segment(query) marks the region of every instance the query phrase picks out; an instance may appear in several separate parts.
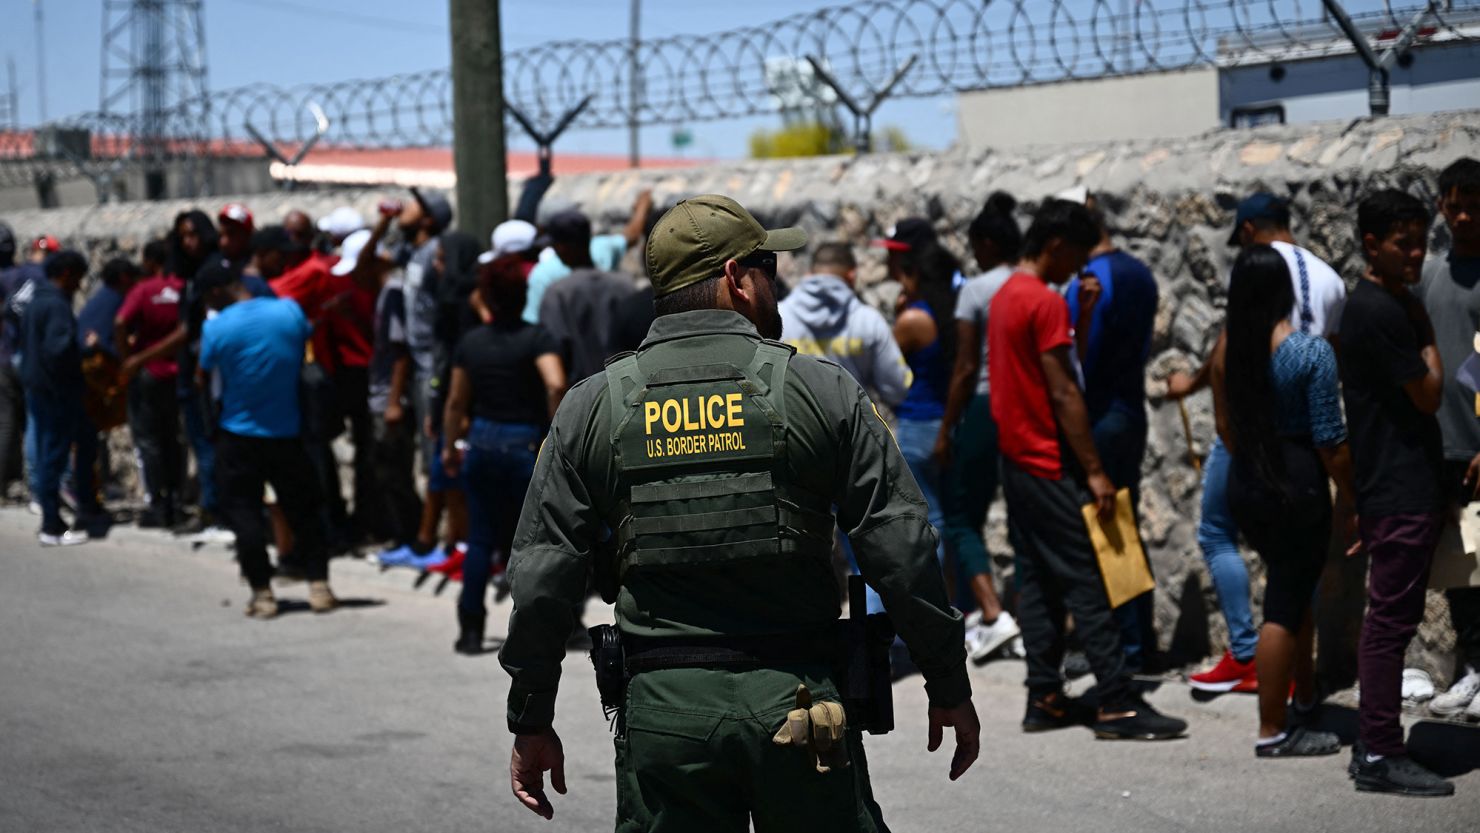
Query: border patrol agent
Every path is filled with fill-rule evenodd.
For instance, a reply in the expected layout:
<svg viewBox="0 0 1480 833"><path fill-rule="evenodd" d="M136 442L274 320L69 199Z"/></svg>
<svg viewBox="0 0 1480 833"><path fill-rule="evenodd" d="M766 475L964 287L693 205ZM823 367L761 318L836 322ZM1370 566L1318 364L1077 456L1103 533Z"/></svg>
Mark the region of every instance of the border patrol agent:
<svg viewBox="0 0 1480 833"><path fill-rule="evenodd" d="M924 679L929 701L929 749L938 749L944 727L955 727L956 747L949 778L957 779L978 756L979 728L966 673L962 615L949 605L925 502L883 420L858 384L836 364L799 355L782 343L775 291L777 252L802 248L806 235L797 228L766 231L743 207L725 196L707 195L682 201L659 220L646 246L657 317L639 351L614 357L604 370L575 386L560 406L540 455L516 533L510 570L514 608L500 661L513 678L508 703L513 791L523 804L548 819L554 812L543 786L547 770L557 792L565 793L563 750L551 723L566 640L593 573L615 605L623 658L618 660L616 717L617 831L748 831L886 831L869 784L857 716L839 705L838 593L830 559L835 521L850 537L863 577L879 592Z"/></svg>

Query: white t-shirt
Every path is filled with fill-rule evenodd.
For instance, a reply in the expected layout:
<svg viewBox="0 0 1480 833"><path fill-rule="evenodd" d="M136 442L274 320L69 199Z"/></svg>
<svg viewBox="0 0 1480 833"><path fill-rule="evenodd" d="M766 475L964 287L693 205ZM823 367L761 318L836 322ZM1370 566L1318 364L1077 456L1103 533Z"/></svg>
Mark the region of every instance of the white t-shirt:
<svg viewBox="0 0 1480 833"><path fill-rule="evenodd" d="M1318 337L1325 337L1339 332L1342 312L1346 299L1346 286L1339 274L1326 263L1306 249L1288 243L1276 241L1271 244L1284 258L1289 268L1296 300L1290 322L1299 330Z"/></svg>
<svg viewBox="0 0 1480 833"><path fill-rule="evenodd" d="M983 396L989 393L986 327L991 301L996 293L1014 273L1013 267L1004 264L965 282L958 293L954 318L972 323L978 327L982 341L982 360L975 393Z"/></svg>

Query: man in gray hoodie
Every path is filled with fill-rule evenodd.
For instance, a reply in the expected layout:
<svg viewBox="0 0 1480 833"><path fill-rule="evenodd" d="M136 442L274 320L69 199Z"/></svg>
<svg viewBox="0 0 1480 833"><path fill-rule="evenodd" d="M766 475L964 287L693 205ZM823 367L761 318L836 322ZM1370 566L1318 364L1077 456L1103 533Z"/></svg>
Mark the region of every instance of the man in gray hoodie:
<svg viewBox="0 0 1480 833"><path fill-rule="evenodd" d="M783 324L783 340L802 354L821 357L836 362L882 402L892 407L904 399L911 382L911 374L889 326L881 314L858 299L853 288L857 264L851 249L846 243L830 242L819 246L813 254L810 272L779 306Z"/></svg>

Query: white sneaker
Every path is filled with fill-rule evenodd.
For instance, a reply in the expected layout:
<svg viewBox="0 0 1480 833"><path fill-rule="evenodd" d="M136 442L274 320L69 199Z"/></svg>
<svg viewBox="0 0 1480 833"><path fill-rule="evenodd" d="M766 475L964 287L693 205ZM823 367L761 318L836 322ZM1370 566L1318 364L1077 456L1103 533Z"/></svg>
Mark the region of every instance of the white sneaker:
<svg viewBox="0 0 1480 833"><path fill-rule="evenodd" d="M1462 713L1480 720L1480 698L1476 698L1480 691L1480 672L1468 666L1466 675L1452 684L1446 692L1435 697L1428 704L1429 711L1438 716L1453 717Z"/></svg>
<svg viewBox="0 0 1480 833"><path fill-rule="evenodd" d="M30 514L38 516L42 515L42 508L38 501L32 500L28 502L27 509Z"/></svg>
<svg viewBox="0 0 1480 833"><path fill-rule="evenodd" d="M88 542L90 538L87 532L79 530L69 530L58 535L45 533L38 533L38 540L41 546L46 547L81 545Z"/></svg>
<svg viewBox="0 0 1480 833"><path fill-rule="evenodd" d="M212 524L190 538L193 542L205 544L234 544L236 539L234 533L223 526Z"/></svg>
<svg viewBox="0 0 1480 833"><path fill-rule="evenodd" d="M1433 698L1436 693L1435 687L1429 674L1425 670L1414 668L1405 668L1402 674L1401 695L1405 705L1416 706Z"/></svg>
<svg viewBox="0 0 1480 833"><path fill-rule="evenodd" d="M1020 634L1020 628L1010 613L1003 611L994 623L988 624L980 624L967 633L967 647L970 658L975 664L984 664L993 653Z"/></svg>
<svg viewBox="0 0 1480 833"><path fill-rule="evenodd" d="M1004 658L1021 659L1026 658L1026 649L1021 635L1015 637L1003 652Z"/></svg>

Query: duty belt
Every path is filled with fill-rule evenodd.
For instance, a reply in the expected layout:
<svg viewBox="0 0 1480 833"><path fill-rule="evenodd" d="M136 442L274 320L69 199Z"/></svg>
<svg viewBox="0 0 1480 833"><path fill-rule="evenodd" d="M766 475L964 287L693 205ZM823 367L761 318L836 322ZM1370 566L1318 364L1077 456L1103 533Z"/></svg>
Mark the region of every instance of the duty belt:
<svg viewBox="0 0 1480 833"><path fill-rule="evenodd" d="M625 667L628 676L650 671L678 668L716 668L743 669L783 665L839 665L841 658L838 632L831 625L824 628L778 635L653 638L638 637L624 633L621 637L625 652Z"/></svg>

